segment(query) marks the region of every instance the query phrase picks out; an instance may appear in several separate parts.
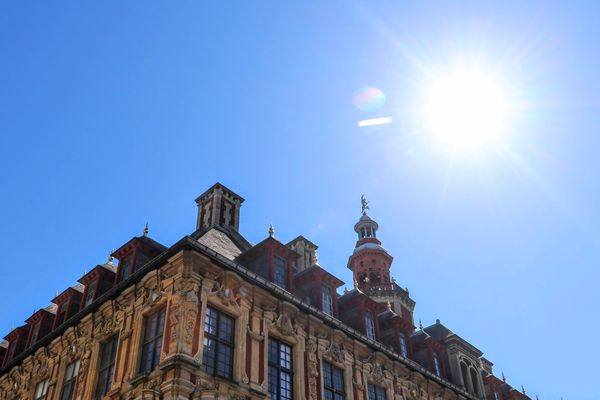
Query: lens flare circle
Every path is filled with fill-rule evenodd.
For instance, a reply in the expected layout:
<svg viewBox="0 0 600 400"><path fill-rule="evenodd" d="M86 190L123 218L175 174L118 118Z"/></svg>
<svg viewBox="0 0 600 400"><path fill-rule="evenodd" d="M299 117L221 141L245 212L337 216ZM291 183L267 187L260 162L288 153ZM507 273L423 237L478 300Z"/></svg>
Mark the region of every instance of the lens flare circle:
<svg viewBox="0 0 600 400"><path fill-rule="evenodd" d="M353 100L354 104L359 110L366 111L374 111L379 109L383 107L386 103L387 99L384 93L379 89L375 87L370 86L366 86L357 90L354 95Z"/></svg>
<svg viewBox="0 0 600 400"><path fill-rule="evenodd" d="M508 107L505 91L498 80L476 69L462 69L433 79L428 86L424 108L424 117L427 127L436 136L455 148L479 148L499 141L506 129Z"/></svg>

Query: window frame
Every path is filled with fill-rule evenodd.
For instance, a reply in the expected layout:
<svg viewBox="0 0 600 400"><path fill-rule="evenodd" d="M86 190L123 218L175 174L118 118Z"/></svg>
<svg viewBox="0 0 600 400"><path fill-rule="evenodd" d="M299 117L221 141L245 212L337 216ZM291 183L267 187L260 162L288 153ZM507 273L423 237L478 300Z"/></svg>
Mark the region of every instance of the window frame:
<svg viewBox="0 0 600 400"><path fill-rule="evenodd" d="M399 341L400 353L404 358L408 358L409 354L408 349L408 344L406 335L404 332L400 332L399 335Z"/></svg>
<svg viewBox="0 0 600 400"><path fill-rule="evenodd" d="M66 365L65 374L63 378L59 400L73 400L74 398L77 381L80 365L80 360L78 359ZM72 365L71 373L69 376L69 370Z"/></svg>
<svg viewBox="0 0 600 400"><path fill-rule="evenodd" d="M269 386L268 390L273 399L286 400L290 400L294 399L294 375L293 346L275 338L269 338L267 359ZM281 380L282 373L289 375L289 397L287 393L283 398ZM277 352L278 356L276 361L272 360L271 353L271 346L274 344L277 348ZM285 355L289 357L289 359L284 359L290 367L283 366L281 365L282 357L282 349L286 349ZM271 379L274 370L277 378L276 388L276 393L272 392L274 382Z"/></svg>
<svg viewBox="0 0 600 400"><path fill-rule="evenodd" d="M287 266L287 260L283 257L276 255L275 254L273 264L273 283L287 290L288 271ZM280 275L278 271L282 272L283 274L282 278L283 282L278 281ZM278 261L282 261L282 264L278 264Z"/></svg>
<svg viewBox="0 0 600 400"><path fill-rule="evenodd" d="M442 377L442 373L439 355L438 355L437 351L434 351L432 355L434 370L433 372L439 377Z"/></svg>
<svg viewBox="0 0 600 400"><path fill-rule="evenodd" d="M47 398L49 383L49 378L47 378L37 383L34 392L34 400L44 400ZM41 393L39 393L40 391L40 387L41 389Z"/></svg>
<svg viewBox="0 0 600 400"><path fill-rule="evenodd" d="M86 292L84 301L83 306L84 308L93 303L98 286L98 280L96 279L89 283L89 284L86 288Z"/></svg>
<svg viewBox="0 0 600 400"><path fill-rule="evenodd" d="M331 316L335 315L334 314L333 295L331 287L325 284L321 284L322 298L322 311L327 314ZM325 300L327 299L328 301Z"/></svg>
<svg viewBox="0 0 600 400"><path fill-rule="evenodd" d="M367 400L387 400L387 395L385 387L380 386L370 383L368 383L367 388ZM371 393L373 393L374 397L372 397Z"/></svg>
<svg viewBox="0 0 600 400"><path fill-rule="evenodd" d="M140 352L138 372L140 374L146 374L152 372L160 362L160 354L162 350L165 326L166 310L166 306L163 305L144 316L142 326L142 332L140 346ZM155 317L157 318L154 333L149 333L153 336L149 336L147 331L152 330L152 322ZM150 356L152 359L150 368L146 368L146 364L148 363L148 348L152 349ZM159 328L160 324L163 327Z"/></svg>
<svg viewBox="0 0 600 400"><path fill-rule="evenodd" d="M344 369L338 367L331 363L327 361L323 361L322 364L323 388L323 396L325 400L343 400L346 398L345 385L344 375L345 373ZM336 381L334 375L334 373L340 374L338 378L341 382L340 388L336 388ZM326 383L326 378L329 374L331 381L329 387L327 381ZM330 394L330 397L327 395ZM327 375L326 370L328 373Z"/></svg>
<svg viewBox="0 0 600 400"><path fill-rule="evenodd" d="M96 382L94 389L93 398L96 399L101 399L109 392L112 387L116 362L116 357L118 346L118 335L113 335L101 344L99 349L98 368ZM108 363L104 366L103 364L105 352L103 351L105 346L110 344L111 346ZM108 371L105 378L101 382L101 376L104 371ZM99 389L101 384L103 385L103 389Z"/></svg>
<svg viewBox="0 0 600 400"><path fill-rule="evenodd" d="M376 331L374 317L373 313L371 310L367 310L366 309L364 318L365 322L365 333L367 337L368 338L372 340L376 340Z"/></svg>
<svg viewBox="0 0 600 400"><path fill-rule="evenodd" d="M204 371L212 376L216 376L227 379L233 379L235 356L235 340L236 318L214 307L207 304L205 316L203 344L203 348L202 367ZM223 349L229 349L229 367L225 374L219 370L219 356L223 354ZM230 339L222 338L220 331L222 327L221 323L223 319L231 321ZM207 362L207 339L214 341L214 354L212 358L211 365ZM209 315L209 311L215 313L215 333L210 333L207 329Z"/></svg>

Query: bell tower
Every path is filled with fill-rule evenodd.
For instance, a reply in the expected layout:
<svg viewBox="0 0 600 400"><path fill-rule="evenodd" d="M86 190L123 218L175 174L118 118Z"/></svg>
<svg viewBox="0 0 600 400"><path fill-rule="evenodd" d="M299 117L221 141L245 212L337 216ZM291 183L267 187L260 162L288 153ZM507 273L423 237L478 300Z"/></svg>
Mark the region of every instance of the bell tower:
<svg viewBox="0 0 600 400"><path fill-rule="evenodd" d="M381 287L389 287L392 283L390 276L390 269L393 258L381 245L381 241L377 237L378 224L366 213L369 208L368 203L363 194L361 198L362 210L362 214L358 222L355 224L354 229L358 236L354 251L349 259L348 266L353 272L355 281L361 290L377 290Z"/></svg>
<svg viewBox="0 0 600 400"><path fill-rule="evenodd" d="M408 289L400 287L390 275L390 269L394 258L382 247L381 242L377 237L378 223L369 216L367 212L369 208L368 202L363 195L361 199L362 215L353 228L358 236L353 253L349 258L348 267L353 273L355 287L377 302L391 305L395 313L412 325L415 302L410 298Z"/></svg>

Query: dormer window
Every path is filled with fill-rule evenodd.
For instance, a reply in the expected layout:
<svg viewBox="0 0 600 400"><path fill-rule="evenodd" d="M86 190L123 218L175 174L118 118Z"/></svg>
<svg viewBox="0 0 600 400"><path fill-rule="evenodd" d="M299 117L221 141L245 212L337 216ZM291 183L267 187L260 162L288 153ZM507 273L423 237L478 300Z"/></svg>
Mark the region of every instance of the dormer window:
<svg viewBox="0 0 600 400"><path fill-rule="evenodd" d="M131 260L131 255L128 255L121 260L120 267L121 268L120 273L120 281L124 281L125 280L130 276L132 272L131 269L132 265Z"/></svg>
<svg viewBox="0 0 600 400"><path fill-rule="evenodd" d="M62 323L67 319L68 311L68 302L63 302L60 306L59 310L57 314L57 322L56 326L60 325Z"/></svg>
<svg viewBox="0 0 600 400"><path fill-rule="evenodd" d="M279 286L283 288L287 287L286 283L287 273L286 261L283 257L275 256L274 275L274 283Z"/></svg>
<svg viewBox="0 0 600 400"><path fill-rule="evenodd" d="M84 306L85 307L91 304L94 300L95 295L97 287L97 281L93 281L88 285Z"/></svg>
<svg viewBox="0 0 600 400"><path fill-rule="evenodd" d="M329 286L323 285L322 286L322 304L323 312L329 315L333 315L333 302L331 289Z"/></svg>
<svg viewBox="0 0 600 400"><path fill-rule="evenodd" d="M369 339L374 340L375 340L375 328L374 323L373 314L371 311L367 310L365 314L365 324L366 334Z"/></svg>
<svg viewBox="0 0 600 400"><path fill-rule="evenodd" d="M400 352L403 357L407 358L408 356L408 349L406 337L405 333L401 332L400 331L399 338Z"/></svg>
<svg viewBox="0 0 600 400"><path fill-rule="evenodd" d="M37 341L41 327L41 322L36 322L32 329L32 330L30 342L30 346L34 344Z"/></svg>
<svg viewBox="0 0 600 400"><path fill-rule="evenodd" d="M439 377L441 377L441 370L439 358L437 352L434 352L433 355L434 370L435 374Z"/></svg>

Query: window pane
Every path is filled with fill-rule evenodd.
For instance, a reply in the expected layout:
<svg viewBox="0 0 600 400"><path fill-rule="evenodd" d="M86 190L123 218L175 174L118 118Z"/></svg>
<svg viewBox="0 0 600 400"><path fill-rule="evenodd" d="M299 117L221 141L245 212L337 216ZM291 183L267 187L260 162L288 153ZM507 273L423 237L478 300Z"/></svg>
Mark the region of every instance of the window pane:
<svg viewBox="0 0 600 400"><path fill-rule="evenodd" d="M287 276L286 260L280 257L276 256L275 258L274 279L274 283L281 287L286 288L286 274Z"/></svg>
<svg viewBox="0 0 600 400"><path fill-rule="evenodd" d="M333 309L332 294L331 290L328 286L324 285L322 287L323 298L322 300L323 306L323 310L326 314L333 315Z"/></svg>

